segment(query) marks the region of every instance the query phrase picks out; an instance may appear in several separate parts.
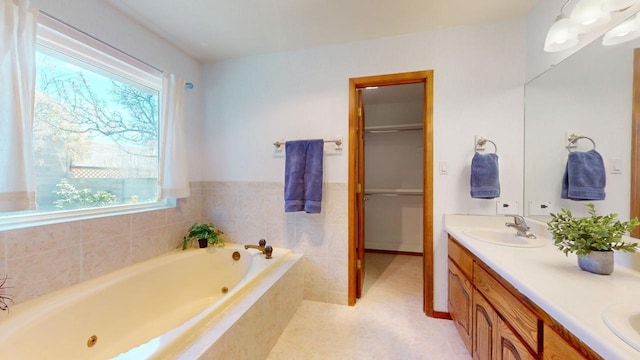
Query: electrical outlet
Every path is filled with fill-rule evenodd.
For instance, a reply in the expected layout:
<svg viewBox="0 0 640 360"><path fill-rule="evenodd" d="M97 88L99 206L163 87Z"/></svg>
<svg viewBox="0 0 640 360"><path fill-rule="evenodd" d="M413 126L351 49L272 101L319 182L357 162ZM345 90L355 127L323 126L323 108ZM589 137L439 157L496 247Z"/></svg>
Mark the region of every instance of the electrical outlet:
<svg viewBox="0 0 640 360"><path fill-rule="evenodd" d="M529 204L529 215L549 215L551 210L551 202L547 201L530 201Z"/></svg>
<svg viewBox="0 0 640 360"><path fill-rule="evenodd" d="M502 201L498 200L496 204L496 214L501 215L508 215L519 214L519 206L517 201Z"/></svg>

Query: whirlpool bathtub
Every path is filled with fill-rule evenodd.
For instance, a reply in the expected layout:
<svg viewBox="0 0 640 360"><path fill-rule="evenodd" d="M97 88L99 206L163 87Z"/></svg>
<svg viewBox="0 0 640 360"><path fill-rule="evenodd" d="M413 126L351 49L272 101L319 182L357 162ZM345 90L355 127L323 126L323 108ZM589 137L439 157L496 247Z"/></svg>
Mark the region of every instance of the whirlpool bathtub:
<svg viewBox="0 0 640 360"><path fill-rule="evenodd" d="M199 358L211 350L230 328L267 294L269 290L294 269L300 257L285 249L275 248L271 260L256 250L246 250L239 244L228 244L224 246L173 252L119 270L12 307L0 315L0 359L132 359ZM290 297L302 299L296 288L301 286L293 281L291 289L279 288L285 294L275 294L267 306L273 307L274 316L287 318L277 310L285 311L300 304ZM262 309L259 314L269 313L268 309ZM271 331L276 320L271 320ZM286 323L276 325L283 329ZM275 340L266 341L272 346ZM220 347L232 341L228 339ZM288 303L278 304L283 299ZM260 350L268 354L269 349Z"/></svg>

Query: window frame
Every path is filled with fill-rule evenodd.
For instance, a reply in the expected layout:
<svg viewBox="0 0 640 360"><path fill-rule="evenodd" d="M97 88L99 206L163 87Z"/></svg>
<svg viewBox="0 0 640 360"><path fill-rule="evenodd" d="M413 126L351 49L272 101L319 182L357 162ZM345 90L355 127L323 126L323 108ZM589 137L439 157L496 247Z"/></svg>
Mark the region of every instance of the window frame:
<svg viewBox="0 0 640 360"><path fill-rule="evenodd" d="M37 47L44 47L71 57L127 80L135 82L158 91L162 95L162 72L158 69L95 38L41 11L38 16L37 35ZM96 218L108 216L123 215L147 211L159 210L176 207L176 199L157 199L156 201L139 204L122 204L92 208L54 211L39 213L19 214L0 217L0 231ZM162 107L160 95L158 112ZM158 153L158 162L163 161Z"/></svg>

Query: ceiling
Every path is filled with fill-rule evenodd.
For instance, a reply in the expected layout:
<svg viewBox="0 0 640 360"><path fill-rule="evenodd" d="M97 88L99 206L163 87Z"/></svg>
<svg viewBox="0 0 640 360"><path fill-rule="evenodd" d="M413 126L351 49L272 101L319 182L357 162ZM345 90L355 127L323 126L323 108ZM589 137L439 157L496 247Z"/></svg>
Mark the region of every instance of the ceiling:
<svg viewBox="0 0 640 360"><path fill-rule="evenodd" d="M397 35L486 22L526 15L538 0L182 0L104 0L203 63L253 55L374 39Z"/></svg>

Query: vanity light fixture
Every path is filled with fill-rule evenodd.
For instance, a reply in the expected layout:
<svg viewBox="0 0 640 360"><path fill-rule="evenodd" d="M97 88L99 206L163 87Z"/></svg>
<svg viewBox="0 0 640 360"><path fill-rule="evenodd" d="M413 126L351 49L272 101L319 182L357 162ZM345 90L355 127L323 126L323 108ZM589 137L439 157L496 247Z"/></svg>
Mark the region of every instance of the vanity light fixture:
<svg viewBox="0 0 640 360"><path fill-rule="evenodd" d="M640 15L636 14L615 27L606 33L603 38L602 44L606 46L615 45L623 43L640 37Z"/></svg>
<svg viewBox="0 0 640 360"><path fill-rule="evenodd" d="M570 16L571 25L570 26L570 31L577 34L585 33L605 25L610 22L611 18L610 12L603 10L606 0L580 0L573 9Z"/></svg>
<svg viewBox="0 0 640 360"><path fill-rule="evenodd" d="M579 34L583 34L603 26L610 22L612 12L622 12L640 3L640 0L579 0L571 12L568 19L564 14L564 10L571 0L567 0L562 7L560 13L555 22L551 27L548 32L545 40L544 51L549 52L555 52L568 49L578 44L579 40ZM633 16L632 18L620 24L605 34L603 41L603 45L612 45L619 44L640 37L640 16Z"/></svg>
<svg viewBox="0 0 640 360"><path fill-rule="evenodd" d="M561 51L572 47L578 44L578 34L570 32L571 21L564 14L564 9L572 0L567 0L561 9L560 14L556 19L555 23L551 27L548 32L545 41L544 51L553 52Z"/></svg>
<svg viewBox="0 0 640 360"><path fill-rule="evenodd" d="M378 86L368 86L363 89L367 90L373 90L378 89Z"/></svg>

